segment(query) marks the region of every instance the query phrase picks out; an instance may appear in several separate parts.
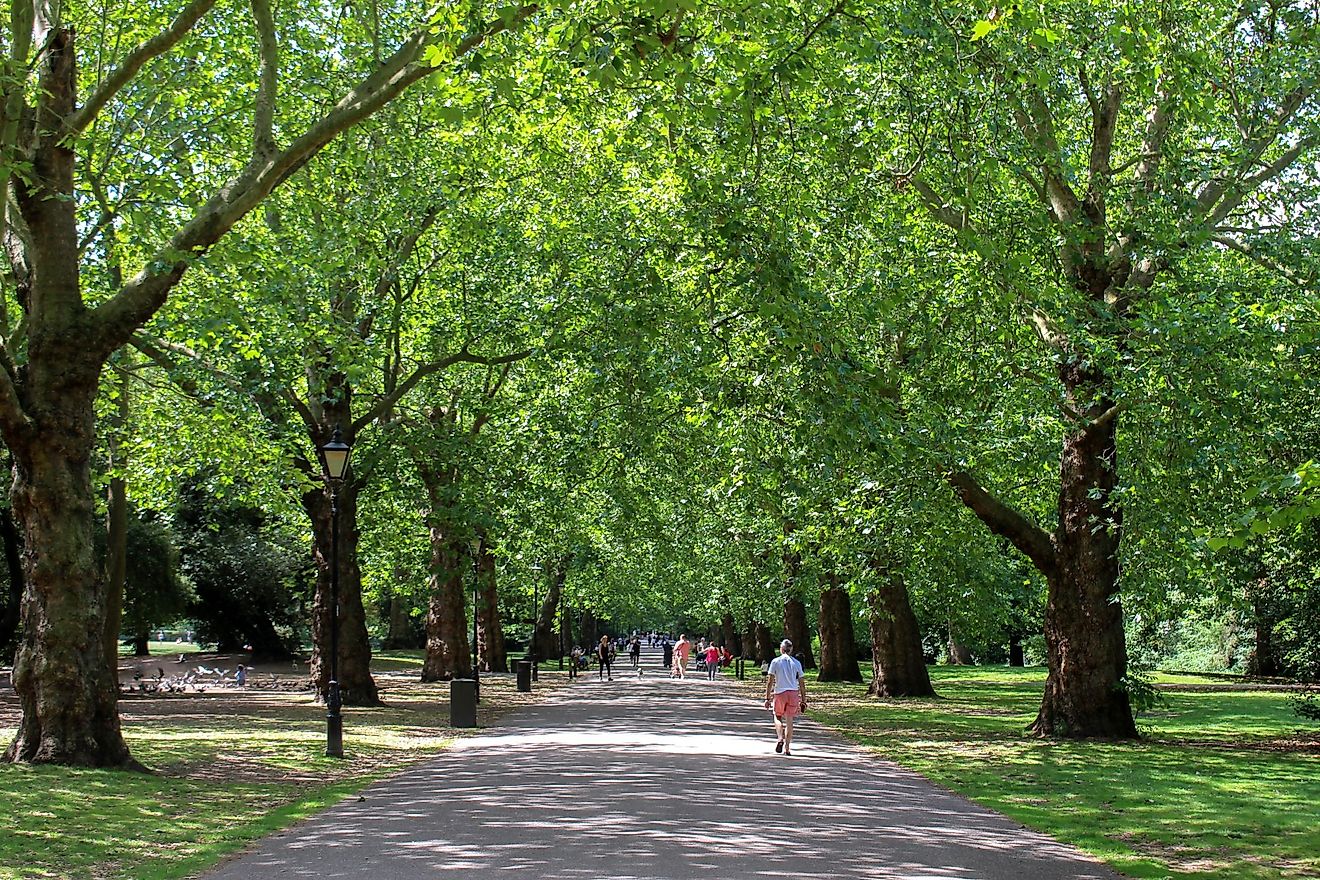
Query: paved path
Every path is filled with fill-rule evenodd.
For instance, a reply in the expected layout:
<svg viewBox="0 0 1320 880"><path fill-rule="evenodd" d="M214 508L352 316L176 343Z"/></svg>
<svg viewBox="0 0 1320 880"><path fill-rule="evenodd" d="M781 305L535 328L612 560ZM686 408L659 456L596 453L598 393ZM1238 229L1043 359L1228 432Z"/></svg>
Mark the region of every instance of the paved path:
<svg viewBox="0 0 1320 880"><path fill-rule="evenodd" d="M768 713L725 681L670 681L658 672L632 678L625 659L612 682L598 682L594 674L508 717L502 725L461 741L440 758L365 790L363 800L353 799L258 845L256 849L205 876L206 880L369 878L375 880L458 878L669 880L767 878L901 880L1114 880L1119 876L1077 852L938 788L913 774L877 759L808 720L796 734L793 757L776 756Z"/></svg>

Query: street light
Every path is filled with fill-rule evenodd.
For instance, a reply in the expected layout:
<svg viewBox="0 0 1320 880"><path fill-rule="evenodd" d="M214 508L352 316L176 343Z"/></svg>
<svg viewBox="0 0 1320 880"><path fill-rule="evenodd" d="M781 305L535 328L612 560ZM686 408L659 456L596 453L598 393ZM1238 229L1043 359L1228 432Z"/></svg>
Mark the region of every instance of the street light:
<svg viewBox="0 0 1320 880"><path fill-rule="evenodd" d="M339 532L338 525L338 498L341 485L348 466L351 447L343 442L341 425L336 424L331 440L320 448L326 478L331 490L332 535L331 540L331 573L330 678L327 691L327 737L326 756L343 758L342 702L338 678L339 588L338 555Z"/></svg>
<svg viewBox="0 0 1320 880"><path fill-rule="evenodd" d="M479 613L478 600L481 583L480 560L481 546L479 541L475 541L471 544L473 563L473 581L474 585L472 609L473 617L472 644L472 677L475 684L476 702L480 702L479 640L478 629L478 617Z"/></svg>
<svg viewBox="0 0 1320 880"><path fill-rule="evenodd" d="M536 638L539 625L539 570L533 578L533 586L534 590L533 601L532 629L529 641L529 658L532 662L531 671L531 679L535 681L539 680L538 675L539 659L536 649Z"/></svg>

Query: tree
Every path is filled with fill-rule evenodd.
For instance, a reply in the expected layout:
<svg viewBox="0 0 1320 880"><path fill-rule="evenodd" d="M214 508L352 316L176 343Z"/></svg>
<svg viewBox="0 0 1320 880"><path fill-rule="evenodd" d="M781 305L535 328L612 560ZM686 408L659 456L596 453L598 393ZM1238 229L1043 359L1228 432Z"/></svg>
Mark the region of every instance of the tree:
<svg viewBox="0 0 1320 880"><path fill-rule="evenodd" d="M180 576L179 554L170 531L162 521L134 515L128 520L124 605L121 629L133 639L134 654L140 657L149 655L148 639L153 628L176 621L182 616L193 596Z"/></svg>
<svg viewBox="0 0 1320 880"><path fill-rule="evenodd" d="M0 193L8 265L7 286L21 308L21 322L3 313L0 381L0 433L14 458L13 510L22 528L27 550L26 631L15 664L14 682L24 711L19 730L5 756L7 760L102 766L125 766L132 762L119 729L115 682L104 658L106 582L93 553L93 508L89 466L94 435L93 405L103 364L160 308L197 258L336 136L369 115L432 71L426 54L439 46L438 60L462 57L496 34L519 25L535 8L523 7L464 36L426 21L320 118L292 125L299 132L281 149L276 134L280 50L275 19L267 2L251 4L259 60L249 153L232 176L199 201L178 206L177 216L187 217L165 243L141 243L142 267L99 302L89 301L85 287L80 233L77 147L117 99L140 97L129 87L159 66L150 63L174 49L211 10L215 0L194 0L167 22L152 9L118 18L131 42L141 32L149 35L114 64L92 86L83 105L78 103L79 67L74 23L61 19L61 7L25 0L13 4L1 97L6 121L0 129L0 157L6 170ZM353 56L357 47L343 45L343 55Z"/></svg>
<svg viewBox="0 0 1320 880"><path fill-rule="evenodd" d="M1048 580L1045 628L1050 673L1034 731L1042 735L1128 737L1137 735L1125 686L1127 663L1121 600L1124 508L1119 423L1142 418L1134 348L1161 314L1178 311L1187 287L1178 274L1208 248L1255 260L1304 285L1307 277L1293 266L1306 216L1287 207L1313 189L1314 181L1298 171L1318 149L1314 57L1317 23L1303 4L1103 8L1086 4L1054 5L1045 13L1020 7L977 26L934 9L912 33L912 50L927 75L917 92L893 82L890 92L909 120L898 137L877 133L892 164L892 180L948 230L950 248L980 264L989 276L978 296L992 298L998 285L1036 333L1041 357L1032 392L1058 416L1061 440L1051 529L999 498L964 462L950 462L947 479L958 497L992 532L1007 538ZM934 107L909 102L917 93L946 96Z"/></svg>

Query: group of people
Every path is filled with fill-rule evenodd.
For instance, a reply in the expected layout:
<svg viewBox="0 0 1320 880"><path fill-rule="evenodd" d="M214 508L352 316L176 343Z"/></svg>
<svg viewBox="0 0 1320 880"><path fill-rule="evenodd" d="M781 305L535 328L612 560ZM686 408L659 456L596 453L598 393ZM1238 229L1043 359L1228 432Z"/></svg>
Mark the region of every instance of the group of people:
<svg viewBox="0 0 1320 880"><path fill-rule="evenodd" d="M725 646L716 645L713 641L708 644L703 638L698 641L695 646L688 640L686 634L681 634L678 641L673 645L671 658L667 641L662 642L662 647L665 651L665 664L670 670L671 677L682 679L686 677L688 665L694 655L697 659L699 668L704 669L708 680L714 680L719 669L730 664L733 660L733 653Z"/></svg>
<svg viewBox="0 0 1320 880"><path fill-rule="evenodd" d="M635 632L628 638L613 639L603 635L593 651L598 667L598 678L612 681L613 665L620 650L626 647L633 668L640 674L641 639L646 638L648 646L661 646L663 653L663 661L672 678L686 679L688 665L695 655L705 670L708 678L713 681L719 668L728 664L734 659L727 647L700 639L695 645L682 633L672 645L668 634L660 634L653 631L643 636ZM766 671L765 708L773 713L777 753L791 755L794 719L808 708L803 664L794 656L792 640L784 639L780 644L780 654L770 662ZM587 662L587 656L581 647L574 647L572 654L574 669Z"/></svg>

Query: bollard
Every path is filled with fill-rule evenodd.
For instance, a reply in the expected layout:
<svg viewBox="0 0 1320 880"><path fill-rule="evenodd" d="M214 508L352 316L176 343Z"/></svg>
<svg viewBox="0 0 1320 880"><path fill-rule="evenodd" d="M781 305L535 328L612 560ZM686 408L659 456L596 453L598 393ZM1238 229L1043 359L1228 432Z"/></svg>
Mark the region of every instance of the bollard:
<svg viewBox="0 0 1320 880"><path fill-rule="evenodd" d="M520 692L531 692L532 688L532 672L533 666L530 660L522 660L516 662L516 674L517 690Z"/></svg>
<svg viewBox="0 0 1320 880"><path fill-rule="evenodd" d="M469 728L477 726L477 682L472 679L453 679L450 684L450 726L456 728Z"/></svg>

